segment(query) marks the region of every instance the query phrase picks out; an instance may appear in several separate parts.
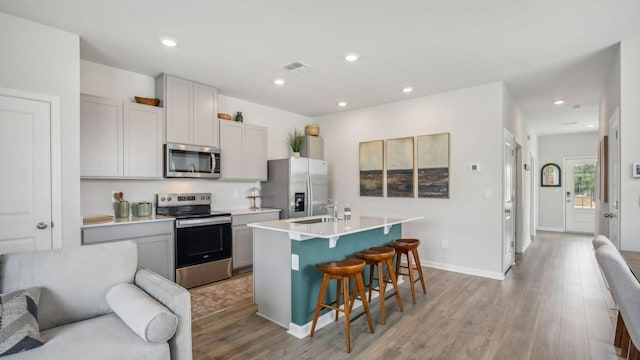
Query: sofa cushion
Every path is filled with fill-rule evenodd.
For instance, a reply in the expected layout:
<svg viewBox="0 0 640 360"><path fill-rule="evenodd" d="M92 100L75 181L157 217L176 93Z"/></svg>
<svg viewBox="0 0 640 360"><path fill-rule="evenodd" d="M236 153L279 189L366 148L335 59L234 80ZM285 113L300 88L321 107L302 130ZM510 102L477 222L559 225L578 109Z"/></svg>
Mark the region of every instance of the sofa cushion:
<svg viewBox="0 0 640 360"><path fill-rule="evenodd" d="M150 343L143 340L127 327L115 313L54 328L41 332L41 338L45 341L44 345L34 349L2 358L2 360L26 360L37 359L58 360L81 359L102 360L125 359L156 360L169 360L171 357L168 343Z"/></svg>
<svg viewBox="0 0 640 360"><path fill-rule="evenodd" d="M164 306L159 303L135 285L125 283L114 286L107 294L107 301L113 310L134 332L147 341L156 343L168 341L175 333L178 323L177 317Z"/></svg>
<svg viewBox="0 0 640 360"><path fill-rule="evenodd" d="M35 287L0 295L0 356L12 354L28 350L42 345L44 343L40 339L40 335L38 321L38 302L40 295L40 288Z"/></svg>
<svg viewBox="0 0 640 360"><path fill-rule="evenodd" d="M111 309L106 301L106 292L116 284L126 282L132 283L136 272L138 259L136 243L128 241L116 242L52 250L12 253L0 255L0 292L8 292L37 286L42 288L40 299L39 314L40 331L42 331L58 326L110 313Z"/></svg>

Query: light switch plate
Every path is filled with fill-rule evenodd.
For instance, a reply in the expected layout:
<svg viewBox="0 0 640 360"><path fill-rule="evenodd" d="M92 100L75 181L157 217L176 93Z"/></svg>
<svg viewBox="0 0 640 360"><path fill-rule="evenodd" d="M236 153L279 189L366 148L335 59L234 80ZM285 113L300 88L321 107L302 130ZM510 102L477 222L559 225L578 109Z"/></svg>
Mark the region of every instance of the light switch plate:
<svg viewBox="0 0 640 360"><path fill-rule="evenodd" d="M291 269L294 270L298 271L299 269L299 258L298 254L292 254L291 263Z"/></svg>

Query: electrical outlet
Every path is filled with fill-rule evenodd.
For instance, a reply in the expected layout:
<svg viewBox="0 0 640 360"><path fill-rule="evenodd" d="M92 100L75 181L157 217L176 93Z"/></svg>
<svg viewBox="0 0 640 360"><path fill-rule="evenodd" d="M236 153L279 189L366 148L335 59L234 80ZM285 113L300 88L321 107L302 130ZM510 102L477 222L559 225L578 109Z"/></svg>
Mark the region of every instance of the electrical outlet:
<svg viewBox="0 0 640 360"><path fill-rule="evenodd" d="M297 254L292 254L291 263L291 269L294 270L298 271L299 269L299 255Z"/></svg>
<svg viewBox="0 0 640 360"><path fill-rule="evenodd" d="M448 248L448 240L444 238L441 241L441 248L445 249Z"/></svg>

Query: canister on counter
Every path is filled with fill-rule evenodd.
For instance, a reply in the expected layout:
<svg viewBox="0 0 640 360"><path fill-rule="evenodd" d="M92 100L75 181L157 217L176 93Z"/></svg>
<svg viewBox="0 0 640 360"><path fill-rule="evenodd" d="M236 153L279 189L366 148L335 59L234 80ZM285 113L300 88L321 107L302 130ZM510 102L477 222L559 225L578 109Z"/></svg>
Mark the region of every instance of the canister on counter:
<svg viewBox="0 0 640 360"><path fill-rule="evenodd" d="M116 219L117 218L128 218L129 216L129 202L127 201L121 201L116 203L115 212Z"/></svg>

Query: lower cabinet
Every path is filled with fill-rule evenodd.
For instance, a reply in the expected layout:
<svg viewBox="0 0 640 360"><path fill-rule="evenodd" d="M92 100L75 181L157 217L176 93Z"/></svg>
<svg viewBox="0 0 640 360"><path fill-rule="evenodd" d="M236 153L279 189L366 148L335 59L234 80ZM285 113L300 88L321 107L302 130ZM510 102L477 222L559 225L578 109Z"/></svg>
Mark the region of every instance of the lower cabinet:
<svg viewBox="0 0 640 360"><path fill-rule="evenodd" d="M160 222L144 222L88 227L82 229L82 241L83 245L88 245L114 241L119 241L130 240L136 242L138 246L138 264L172 281L175 281L174 248L174 225L173 221L164 221Z"/></svg>
<svg viewBox="0 0 640 360"><path fill-rule="evenodd" d="M232 250L232 257L233 269L236 269L253 265L253 228L247 226L246 224L265 221L279 220L279 211L264 211L262 212L255 212L244 214L237 214L232 215L232 235L233 239Z"/></svg>
<svg viewBox="0 0 640 360"><path fill-rule="evenodd" d="M233 269L235 269L247 266L252 265L253 261L253 229L245 225L232 226L233 245L232 249L233 255Z"/></svg>

